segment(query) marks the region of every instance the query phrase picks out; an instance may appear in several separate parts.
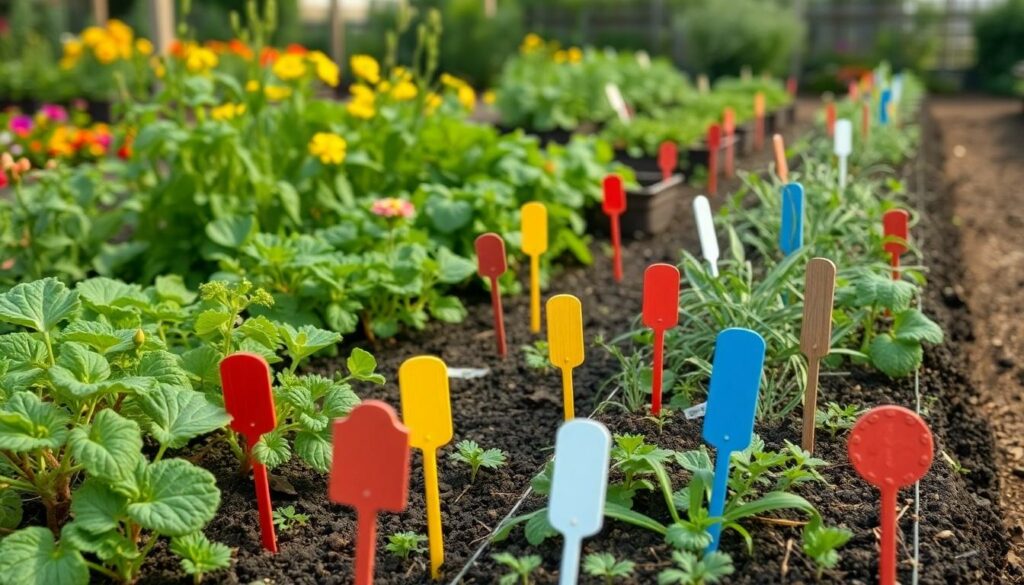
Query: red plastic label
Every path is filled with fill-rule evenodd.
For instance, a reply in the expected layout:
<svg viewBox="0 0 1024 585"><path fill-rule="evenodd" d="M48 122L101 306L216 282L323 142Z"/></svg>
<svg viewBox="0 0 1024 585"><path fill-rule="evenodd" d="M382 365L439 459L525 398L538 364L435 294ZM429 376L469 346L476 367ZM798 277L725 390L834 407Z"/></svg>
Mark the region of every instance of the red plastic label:
<svg viewBox="0 0 1024 585"><path fill-rule="evenodd" d="M709 150L716 150L720 148L721 144L721 126L718 124L713 124L708 127L707 134L707 141Z"/></svg>
<svg viewBox="0 0 1024 585"><path fill-rule="evenodd" d="M732 136L735 132L735 111L731 108L725 108L723 114L723 131L726 136Z"/></svg>
<svg viewBox="0 0 1024 585"><path fill-rule="evenodd" d="M642 318L644 325L652 329L667 329L677 325L679 317L680 273L677 267L670 264L658 263L648 267L644 272Z"/></svg>
<svg viewBox="0 0 1024 585"><path fill-rule="evenodd" d="M387 511L400 512L406 508L408 497L410 449L408 429L400 422L393 408L382 401L367 400L353 409L347 418L334 421L333 427L333 456L329 484L329 497L334 502L349 505L363 512Z"/></svg>
<svg viewBox="0 0 1024 585"><path fill-rule="evenodd" d="M478 273L481 277L490 278L499 278L507 269L507 256L503 239L497 233L485 233L476 238L475 247L478 264Z"/></svg>
<svg viewBox="0 0 1024 585"><path fill-rule="evenodd" d="M885 488L897 488L911 485L922 478L931 465L933 454L933 439L928 426L916 413L900 406L888 405L874 408L862 416L852 429L848 443L848 452L851 463L858 474L873 485Z"/></svg>
<svg viewBox="0 0 1024 585"><path fill-rule="evenodd" d="M658 166L662 173L663 179L667 180L673 173L678 166L678 149L676 144L670 141L666 141L661 143L658 154Z"/></svg>
<svg viewBox="0 0 1024 585"><path fill-rule="evenodd" d="M833 102L829 102L826 107L826 127L828 136L834 136L835 124L837 115L836 110L836 104Z"/></svg>
<svg viewBox="0 0 1024 585"><path fill-rule="evenodd" d="M624 212L626 208L626 201L624 188L622 178L616 174L610 174L604 178L603 187L604 197L602 207L605 214L610 215L618 215Z"/></svg>
<svg viewBox="0 0 1024 585"><path fill-rule="evenodd" d="M883 216L883 230L885 241L883 247L885 251L891 254L900 255L907 251L907 246L906 244L909 240L909 215L907 211L900 209L894 209L886 212Z"/></svg>
<svg viewBox="0 0 1024 585"><path fill-rule="evenodd" d="M270 370L266 361L260 355L244 352L238 352L224 358L220 363L220 372L226 411L233 417L230 425L233 430L247 437L251 445L263 434L276 428L276 417L270 380Z"/></svg>

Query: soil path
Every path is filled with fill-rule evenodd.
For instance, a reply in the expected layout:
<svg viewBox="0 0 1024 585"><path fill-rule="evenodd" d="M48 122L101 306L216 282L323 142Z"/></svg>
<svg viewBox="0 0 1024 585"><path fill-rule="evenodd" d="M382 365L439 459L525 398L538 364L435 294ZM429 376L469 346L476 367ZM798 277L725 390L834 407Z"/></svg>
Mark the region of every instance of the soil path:
<svg viewBox="0 0 1024 585"><path fill-rule="evenodd" d="M945 173L954 195L954 223L960 226L966 277L961 287L944 290L947 300L964 299L974 317L975 342L968 346L972 373L979 390L979 405L991 423L996 441L1004 521L1011 543L1007 566L1009 579L1024 583L1024 324L1020 319L1024 301L1024 236L1024 207L1020 206L1024 187L1024 114L1019 101L981 98L959 98L933 101L933 112L942 129L942 149L946 156Z"/></svg>

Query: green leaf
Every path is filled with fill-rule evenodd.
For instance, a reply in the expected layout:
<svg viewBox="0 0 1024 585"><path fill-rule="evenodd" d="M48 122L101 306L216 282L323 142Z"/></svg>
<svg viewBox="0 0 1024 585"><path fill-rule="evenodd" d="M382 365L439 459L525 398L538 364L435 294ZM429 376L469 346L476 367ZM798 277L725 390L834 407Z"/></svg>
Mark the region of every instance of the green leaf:
<svg viewBox="0 0 1024 585"><path fill-rule="evenodd" d="M0 529L9 530L14 530L21 523L23 516L23 511L21 499L17 492L12 489L6 488L0 488Z"/></svg>
<svg viewBox="0 0 1024 585"><path fill-rule="evenodd" d="M50 531L44 527L34 526L17 531L0 541L0 573L3 577L5 585L87 585L89 581L89 571L84 559L79 551L70 547L56 544Z"/></svg>
<svg viewBox="0 0 1024 585"><path fill-rule="evenodd" d="M858 306L875 305L897 311L902 311L909 307L917 289L915 285L905 281L893 279L870 273L864 273L855 281L855 301Z"/></svg>
<svg viewBox="0 0 1024 585"><path fill-rule="evenodd" d="M238 249L246 242L255 230L255 219L251 216L240 216L235 215L221 218L207 224L205 229L207 237L218 245L233 249Z"/></svg>
<svg viewBox="0 0 1024 585"><path fill-rule="evenodd" d="M320 432L301 431L296 433L294 441L296 454L317 471L324 473L330 470L332 454L330 427Z"/></svg>
<svg viewBox="0 0 1024 585"><path fill-rule="evenodd" d="M188 374L181 366L178 359L175 355L165 351L151 351L142 355L137 371L137 376L151 378L162 384L173 386L184 390L191 389L191 384Z"/></svg>
<svg viewBox="0 0 1024 585"><path fill-rule="evenodd" d="M278 330L289 355L294 362L299 362L320 350L338 343L343 339L340 334L315 327L311 325L304 325L297 329L287 323L279 325Z"/></svg>
<svg viewBox="0 0 1024 585"><path fill-rule="evenodd" d="M443 322L452 323L459 323L465 318L468 312L457 297L450 296L436 296L429 304L429 310L432 316Z"/></svg>
<svg viewBox="0 0 1024 585"><path fill-rule="evenodd" d="M870 345L868 353L872 363L875 367L887 375L894 378L906 376L913 372L923 361L923 351L921 346L918 342L895 339L885 332L876 336Z"/></svg>
<svg viewBox="0 0 1024 585"><path fill-rule="evenodd" d="M174 302L182 306L188 305L195 301L197 294L186 287L182 278L180 275L166 275L164 276L158 276L155 280L154 289L160 300Z"/></svg>
<svg viewBox="0 0 1024 585"><path fill-rule="evenodd" d="M230 325L232 314L226 311L216 310L205 310L197 316L195 322L195 332L200 336L204 337L214 333L222 333L222 328L226 325Z"/></svg>
<svg viewBox="0 0 1024 585"><path fill-rule="evenodd" d="M104 409L97 414L90 425L79 426L72 429L68 439L69 448L76 461L83 466L90 475L110 482L122 481L125 476L133 472L142 450L143 443L140 429L134 421L124 418L112 410Z"/></svg>
<svg viewBox="0 0 1024 585"><path fill-rule="evenodd" d="M211 542L202 532L198 531L190 534L173 538L170 545L171 552L180 557L182 569L189 575L201 575L230 566L231 549L223 544Z"/></svg>
<svg viewBox="0 0 1024 585"><path fill-rule="evenodd" d="M127 514L137 523L162 535L179 536L199 530L213 518L220 503L220 493L216 485L214 476L209 472L182 459L172 459L155 462L146 467L140 480L141 496L127 505Z"/></svg>
<svg viewBox="0 0 1024 585"><path fill-rule="evenodd" d="M910 309L897 313L894 318L893 329L893 336L898 340L902 341L925 342L936 344L942 343L944 336L941 327L917 309Z"/></svg>
<svg viewBox="0 0 1024 585"><path fill-rule="evenodd" d="M280 336L277 325L269 319L264 316L258 316L247 320L236 330L246 338L254 340L269 349L276 349L280 342Z"/></svg>
<svg viewBox="0 0 1024 585"><path fill-rule="evenodd" d="M64 410L49 402L43 402L35 394L28 392L16 392L6 403L0 413L0 449L10 450L17 453L43 449L56 450L64 444L68 436L67 425L71 416Z"/></svg>
<svg viewBox="0 0 1024 585"><path fill-rule="evenodd" d="M31 334L24 332L17 332L0 336L0 355L10 360L20 368L45 367L48 363L48 351L44 342L34 338Z"/></svg>
<svg viewBox="0 0 1024 585"><path fill-rule="evenodd" d="M71 508L75 524L82 529L95 535L118 529L122 520L126 518L127 499L122 495L115 492L102 482L95 478L88 478L74 491Z"/></svg>
<svg viewBox="0 0 1024 585"><path fill-rule="evenodd" d="M190 376L194 387L196 381L203 391L217 388L220 384L219 363L221 359L221 355L219 351L209 345L204 344L183 354L181 358L183 367Z"/></svg>
<svg viewBox="0 0 1024 585"><path fill-rule="evenodd" d="M170 448L182 448L192 439L224 427L230 422L230 417L222 407L211 403L205 395L199 392L161 385L137 396L136 403L147 418L146 424L147 430L162 446Z"/></svg>
<svg viewBox="0 0 1024 585"><path fill-rule="evenodd" d="M377 362L373 355L366 351L360 348L354 348L345 362L349 372L352 377L358 380L381 384L385 381L383 376L376 373Z"/></svg>
<svg viewBox="0 0 1024 585"><path fill-rule="evenodd" d="M252 448L252 453L255 458L270 469L272 469L290 460L292 455L291 449L286 439L278 429L275 429L262 435L260 439Z"/></svg>
<svg viewBox="0 0 1024 585"><path fill-rule="evenodd" d="M125 313L128 308L145 306L149 305L149 300L138 285L126 283L122 281L104 277L96 277L78 283L75 288L85 305L101 314L119 316Z"/></svg>
<svg viewBox="0 0 1024 585"><path fill-rule="evenodd" d="M529 519L524 529L524 534L528 543L534 546L540 546L546 539L557 535L558 533L551 525L548 519L547 513L535 515Z"/></svg>
<svg viewBox="0 0 1024 585"><path fill-rule="evenodd" d="M102 354L126 351L135 347L133 340L134 330L116 330L109 324L97 321L77 320L68 325L61 333L61 340L65 342L75 342L85 344L95 351Z"/></svg>
<svg viewBox="0 0 1024 585"><path fill-rule="evenodd" d="M57 388L70 392L76 396L82 397L103 390L98 384L110 378L111 370L105 357L90 350L85 346L78 343L66 343L61 346L60 354L50 372L51 379Z"/></svg>
<svg viewBox="0 0 1024 585"><path fill-rule="evenodd" d="M98 533L88 531L76 521L66 524L61 531L61 540L62 544L73 547L82 552L95 553L101 560L119 562L128 561L139 558L140 552L135 544L118 530L114 530Z"/></svg>
<svg viewBox="0 0 1024 585"><path fill-rule="evenodd" d="M451 284L455 284L463 282L476 273L476 264L471 260L462 257L455 254L445 247L441 247L437 255L438 271L438 280L443 283Z"/></svg>
<svg viewBox="0 0 1024 585"><path fill-rule="evenodd" d="M0 296L0 321L31 328L41 332L48 332L62 321L68 319L80 309L80 303L78 293L70 290L61 282L53 277L32 282L19 284Z"/></svg>
<svg viewBox="0 0 1024 585"><path fill-rule="evenodd" d="M443 234L451 234L467 226L472 221L473 209L471 204L465 201L452 201L434 197L429 200L425 207L425 212L434 228Z"/></svg>

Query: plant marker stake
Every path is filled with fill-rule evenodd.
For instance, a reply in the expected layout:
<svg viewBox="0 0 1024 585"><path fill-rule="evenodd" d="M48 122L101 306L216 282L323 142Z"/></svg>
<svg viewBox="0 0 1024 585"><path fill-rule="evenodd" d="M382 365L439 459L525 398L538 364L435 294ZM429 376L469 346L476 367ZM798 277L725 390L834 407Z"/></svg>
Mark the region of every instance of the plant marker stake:
<svg viewBox="0 0 1024 585"><path fill-rule="evenodd" d="M408 495L410 450L408 429L400 423L394 410L389 404L375 400L366 400L354 408L346 418L335 420L333 424L333 453L329 484L329 496L331 501L353 507L357 512L356 574L355 585L372 585L373 581L376 543L377 515L379 511L400 512L406 509Z"/></svg>
<svg viewBox="0 0 1024 585"><path fill-rule="evenodd" d="M848 158L852 152L852 124L850 120L846 119L836 120L834 139L834 152L839 161L839 185L841 190L845 189L847 181L847 172Z"/></svg>
<svg viewBox="0 0 1024 585"><path fill-rule="evenodd" d="M659 263L649 266L645 271L643 285L642 319L645 326L651 328L654 334L654 350L652 376L652 416L660 416L662 400L664 335L666 330L676 326L679 318L680 273L677 267L670 264Z"/></svg>
<svg viewBox="0 0 1024 585"><path fill-rule="evenodd" d="M783 183L788 183L788 164L786 160L784 138L779 134L773 134L773 144L776 167L776 174Z"/></svg>
<svg viewBox="0 0 1024 585"><path fill-rule="evenodd" d="M782 212L779 239L780 249L786 257L803 246L804 206L804 188L800 183L792 182L782 186Z"/></svg>
<svg viewBox="0 0 1024 585"><path fill-rule="evenodd" d="M229 427L246 438L246 453L252 465L257 502L262 544L265 550L274 553L278 551L273 520L273 512L266 467L252 456L253 447L264 433L272 431L276 426L276 415L270 381L270 367L261 356L252 353L238 352L224 358L220 363L220 373L226 411L233 417Z"/></svg>
<svg viewBox="0 0 1024 585"><path fill-rule="evenodd" d="M804 402L802 444L803 449L813 454L815 443L815 422L820 360L829 354L831 343L832 317L836 272L836 267L830 260L823 258L812 258L807 264L805 280L803 316L800 341L801 352L807 357L808 364Z"/></svg>
<svg viewBox="0 0 1024 585"><path fill-rule="evenodd" d="M862 117L861 132L863 137L863 141L866 143L869 137L870 129L870 105L866 100L862 105Z"/></svg>
<svg viewBox="0 0 1024 585"><path fill-rule="evenodd" d="M671 177L678 166L678 147L673 141L664 141L659 145L658 160L658 166L661 171L663 181L668 181Z"/></svg>
<svg viewBox="0 0 1024 585"><path fill-rule="evenodd" d="M738 328L728 328L719 333L716 341L702 437L715 448L715 469L709 511L711 517L721 517L724 512L729 475L731 454L747 448L752 441L754 420L765 353L765 342L760 335L748 329ZM717 551L721 530L721 522L708 527L712 540L704 553Z"/></svg>
<svg viewBox="0 0 1024 585"><path fill-rule="evenodd" d="M531 305L531 315L530 328L533 333L539 333L541 328L540 295L540 256L547 251L548 243L547 210L543 203L537 202L531 202L523 205L521 209L521 250L530 257L531 272L530 277Z"/></svg>
<svg viewBox="0 0 1024 585"><path fill-rule="evenodd" d="M913 411L899 406L887 405L874 408L861 416L851 431L848 443L848 454L853 467L862 478L879 489L881 493L879 579L880 585L896 585L896 562L897 498L899 489L912 485L923 477L931 466L934 451L932 435L926 423Z"/></svg>
<svg viewBox="0 0 1024 585"><path fill-rule="evenodd" d="M730 178L734 176L735 172L735 113L732 108L726 107L723 112L723 133L727 139L727 145L725 163L725 175Z"/></svg>
<svg viewBox="0 0 1024 585"><path fill-rule="evenodd" d="M907 211L900 209L893 209L886 212L883 216L883 230L884 240L883 249L890 254L893 280L900 280L900 258L902 254L906 253L909 240L909 215Z"/></svg>
<svg viewBox="0 0 1024 585"><path fill-rule="evenodd" d="M573 369L584 362L584 346L581 302L577 297L561 293L550 298L546 305L549 352L549 361L562 372L564 421L571 421L574 417Z"/></svg>
<svg viewBox="0 0 1024 585"><path fill-rule="evenodd" d="M707 134L707 141L709 150L708 161L708 190L709 194L713 195L717 194L718 156L718 152L721 145L721 136L722 132L720 124L712 124L708 127Z"/></svg>
<svg viewBox="0 0 1024 585"><path fill-rule="evenodd" d="M889 109L892 98L892 94L891 89L887 88L881 92L879 103L879 122L883 127L889 123Z"/></svg>
<svg viewBox="0 0 1024 585"><path fill-rule="evenodd" d="M850 101L856 101L859 97L859 84L855 81L850 81L848 84L848 97Z"/></svg>
<svg viewBox="0 0 1024 585"><path fill-rule="evenodd" d="M478 266L478 273L481 277L488 278L490 282L492 306L494 317L494 324L498 354L503 358L507 356L507 345L504 325L502 301L498 279L507 271L507 259L504 242L501 236L495 233L485 233L476 238L475 244Z"/></svg>
<svg viewBox="0 0 1024 585"><path fill-rule="evenodd" d="M603 200L602 209L609 218L613 253L613 275L616 282L621 282L623 277L621 243L620 216L626 209L626 198L622 178L616 174L608 174L603 181Z"/></svg>
<svg viewBox="0 0 1024 585"><path fill-rule="evenodd" d="M826 106L826 110L825 114L827 135L830 137L834 137L837 112L835 102L830 101Z"/></svg>
<svg viewBox="0 0 1024 585"><path fill-rule="evenodd" d="M548 510L548 520L551 526L562 534L564 539L559 578L559 585L573 585L577 583L583 538L597 534L602 527L608 479L611 441L610 433L601 423L588 419L578 419L564 423L557 431L553 471Z"/></svg>
<svg viewBox="0 0 1024 585"><path fill-rule="evenodd" d="M798 82L796 76L788 76L786 86L787 92L790 96L795 98L797 94L798 90Z"/></svg>
<svg viewBox="0 0 1024 585"><path fill-rule="evenodd" d="M697 229L703 257L708 262L712 276L718 277L717 261L720 254L718 241L711 212L709 201L704 195L698 195L693 202L693 207Z"/></svg>
<svg viewBox="0 0 1024 585"><path fill-rule="evenodd" d="M417 356L404 361L398 372L403 422L409 430L411 447L421 449L423 456L425 493L431 568L431 577L436 581L440 576L440 568L444 561L444 549L437 466L437 449L451 441L453 435L451 407L447 367L439 358L431 356Z"/></svg>
<svg viewBox="0 0 1024 585"><path fill-rule="evenodd" d="M761 150L763 147L765 131L765 98L763 92L757 92L754 97L755 126L754 131L754 145L757 150Z"/></svg>

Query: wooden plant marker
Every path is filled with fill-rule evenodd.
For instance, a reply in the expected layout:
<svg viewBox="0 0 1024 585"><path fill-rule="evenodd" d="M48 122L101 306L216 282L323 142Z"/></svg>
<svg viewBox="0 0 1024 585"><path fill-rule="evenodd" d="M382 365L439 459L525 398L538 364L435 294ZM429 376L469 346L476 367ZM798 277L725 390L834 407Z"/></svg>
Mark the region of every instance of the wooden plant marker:
<svg viewBox="0 0 1024 585"><path fill-rule="evenodd" d="M616 282L621 282L623 278L620 221L620 216L626 209L626 196L621 176L613 173L606 176L603 181L603 199L602 208L604 213L609 217L611 242L613 250L613 276Z"/></svg>
<svg viewBox="0 0 1024 585"><path fill-rule="evenodd" d="M658 160L658 166L661 172L663 181L668 181L672 176L678 166L678 147L673 141L664 141L659 145Z"/></svg>
<svg viewBox="0 0 1024 585"><path fill-rule="evenodd" d="M808 363L804 402L802 444L803 449L813 454L815 445L815 420L818 388L820 360L829 354L831 345L832 317L836 272L836 267L830 260L823 258L812 258L807 264L805 280L803 316L800 343L801 352L806 356Z"/></svg>
<svg viewBox="0 0 1024 585"><path fill-rule="evenodd" d="M890 254L893 280L900 280L900 258L902 254L906 253L909 240L909 213L902 209L893 209L886 212L883 216L883 249Z"/></svg>
<svg viewBox="0 0 1024 585"><path fill-rule="evenodd" d="M723 120L722 129L727 141L726 153L724 165L724 170L727 177L732 178L735 173L735 152L736 148L735 131L735 113L732 108L726 107L723 112Z"/></svg>
<svg viewBox="0 0 1024 585"><path fill-rule="evenodd" d="M754 145L757 150L761 150L764 146L765 128L765 98L763 92L757 92L754 97L755 128L754 129Z"/></svg>
<svg viewBox="0 0 1024 585"><path fill-rule="evenodd" d="M580 300L573 295L561 294L550 298L546 305L549 352L549 361L562 372L564 421L571 421L574 417L574 403L573 370L584 362L584 344L582 314L582 306Z"/></svg>
<svg viewBox="0 0 1024 585"><path fill-rule="evenodd" d="M834 101L830 101L826 106L825 116L826 120L826 129L828 137L833 137L835 133L835 128L837 113L836 105Z"/></svg>
<svg viewBox="0 0 1024 585"><path fill-rule="evenodd" d="M559 576L559 585L576 585L578 578L582 542L584 538L598 533L602 529L607 488L611 443L610 433L601 423L588 419L577 419L565 423L557 430L553 471L548 510L548 520L551 526L563 535L564 541Z"/></svg>
<svg viewBox="0 0 1024 585"><path fill-rule="evenodd" d="M718 152L721 146L722 131L720 124L712 124L708 127L706 140L708 145L709 152L708 157L708 190L709 194L713 195L717 194L718 160Z"/></svg>
<svg viewBox="0 0 1024 585"><path fill-rule="evenodd" d="M892 93L891 89L887 88L881 91L879 102L879 123L883 126L888 125L890 118L890 106L892 98Z"/></svg>
<svg viewBox="0 0 1024 585"><path fill-rule="evenodd" d="M738 328L728 328L719 333L716 341L703 430L703 439L715 449L715 470L709 512L711 517L721 517L725 509L731 454L747 448L752 442L754 419L765 355L765 342L760 335L748 329ZM717 551L721 532L721 523L716 523L708 529L712 539L705 553Z"/></svg>
<svg viewBox="0 0 1024 585"><path fill-rule="evenodd" d="M896 585L896 565L897 497L899 489L912 485L923 477L931 466L934 451L932 435L926 423L913 411L899 406L887 405L874 408L861 416L851 431L848 443L848 454L853 467L862 478L879 489L881 493L879 572L879 585Z"/></svg>
<svg viewBox="0 0 1024 585"><path fill-rule="evenodd" d="M784 139L781 134L773 134L773 145L777 176L784 183L789 182L788 173L788 165L785 152L785 146Z"/></svg>
<svg viewBox="0 0 1024 585"><path fill-rule="evenodd" d="M265 550L275 554L278 550L273 519L273 512L266 467L252 456L252 449L263 434L272 431L276 426L276 415L271 387L269 366L263 357L252 353L238 352L224 358L219 365L225 408L232 418L230 428L246 438L246 453L252 465L262 543Z"/></svg>
<svg viewBox="0 0 1024 585"><path fill-rule="evenodd" d="M852 122L848 119L842 119L835 122L834 143L834 152L838 159L839 163L839 186L841 190L845 190L847 181L848 167L848 159L852 151Z"/></svg>
<svg viewBox="0 0 1024 585"><path fill-rule="evenodd" d="M547 251L548 243L547 210L543 203L537 202L530 202L523 205L521 209L521 250L530 257L530 271L531 317L530 328L533 333L539 333L541 328L540 293L540 256Z"/></svg>
<svg viewBox="0 0 1024 585"><path fill-rule="evenodd" d="M642 317L644 325L652 329L654 336L654 348L652 378L652 415L656 417L660 416L662 403L663 382L664 340L665 331L677 325L679 318L680 272L675 265L658 263L650 266L644 271Z"/></svg>
<svg viewBox="0 0 1024 585"><path fill-rule="evenodd" d="M486 233L479 236L475 241L475 248L478 266L478 275L490 280L491 295L497 350L498 354L503 358L507 356L507 346L504 323L502 301L499 283L499 279L507 269L507 259L504 242L500 235L493 233Z"/></svg>
<svg viewBox="0 0 1024 585"><path fill-rule="evenodd" d="M404 361L398 372L403 421L409 430L411 447L421 449L423 456L425 493L431 569L431 577L436 581L440 576L440 568L444 561L444 549L437 466L437 450L451 441L453 434L450 396L447 367L439 358L431 356L417 356Z"/></svg>
<svg viewBox="0 0 1024 585"><path fill-rule="evenodd" d="M704 195L699 195L694 199L693 206L697 229L703 257L708 262L712 276L717 278L718 274L717 262L720 255L719 246L710 207L709 201Z"/></svg>
<svg viewBox="0 0 1024 585"><path fill-rule="evenodd" d="M869 137L870 129L870 105L866 100L862 105L861 133L863 137L863 141L866 143Z"/></svg>
<svg viewBox="0 0 1024 585"><path fill-rule="evenodd" d="M804 202L804 189L800 183L792 182L782 186L782 211L779 241L780 249L786 257L803 246Z"/></svg>
<svg viewBox="0 0 1024 585"><path fill-rule="evenodd" d="M334 502L356 508L358 528L356 548L356 585L372 585L373 581L376 543L377 515L381 510L396 513L405 510L408 497L410 446L409 430L400 423L394 410L389 404L375 400L366 400L354 408L346 418L335 420L333 424L333 453L329 484L329 498Z"/></svg>

